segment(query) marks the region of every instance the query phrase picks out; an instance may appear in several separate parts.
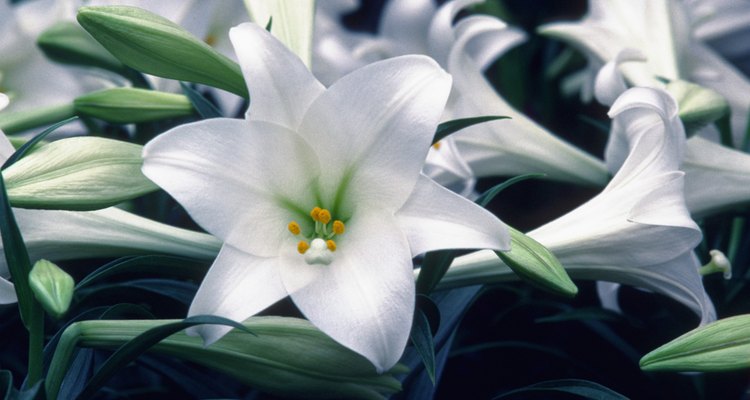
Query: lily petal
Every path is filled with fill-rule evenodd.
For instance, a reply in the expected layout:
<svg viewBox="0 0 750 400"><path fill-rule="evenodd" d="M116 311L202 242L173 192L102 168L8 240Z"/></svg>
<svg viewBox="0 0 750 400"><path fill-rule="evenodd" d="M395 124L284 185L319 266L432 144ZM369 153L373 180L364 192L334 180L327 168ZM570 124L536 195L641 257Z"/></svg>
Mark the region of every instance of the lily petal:
<svg viewBox="0 0 750 400"><path fill-rule="evenodd" d="M145 146L143 171L145 175L165 189L185 207L198 224L211 233L237 248L260 257L278 254L278 247L290 238L286 225L293 220L307 221L306 214L316 204L298 204L298 199L308 197L313 182L319 173L318 163L312 150L299 135L281 126L264 122L229 119L211 119L177 127L157 137ZM288 207L278 207L283 201L299 208L298 215L288 211Z"/></svg>
<svg viewBox="0 0 750 400"><path fill-rule="evenodd" d="M302 119L303 114L313 100L325 90L324 86L318 82L299 58L263 28L253 23L245 23L231 29L229 34L237 56L250 93L252 106L248 110L246 116L248 120L260 119L278 124L295 130Z"/></svg>
<svg viewBox="0 0 750 400"><path fill-rule="evenodd" d="M395 217L382 213L373 212L358 214L359 219L353 219L347 224L348 230L342 237L332 263L326 266L316 265L298 266L304 268L316 269L317 280L300 279L300 275L307 275L296 266L283 263L281 267L283 282L292 299L302 312L315 326L338 342L369 359L380 373L394 365L400 357L406 344L411 327L414 307L415 288L408 242L399 230L392 228L396 226Z"/></svg>
<svg viewBox="0 0 750 400"><path fill-rule="evenodd" d="M399 48L398 54L421 54L428 48L427 35L431 21L437 9L433 0L412 0L410 1L389 1L384 8L380 22L379 31L384 38L398 44Z"/></svg>
<svg viewBox="0 0 750 400"><path fill-rule="evenodd" d="M464 198L444 188L425 176L421 176L408 200L396 215L402 231L406 234L413 256L432 250L449 248L460 249L483 249L506 250L510 249L510 236L506 226L489 212Z"/></svg>
<svg viewBox="0 0 750 400"><path fill-rule="evenodd" d="M374 63L359 69L337 81L310 106L300 126L300 132L315 150L317 154L336 154L336 157L321 158L322 193L336 194L339 187L346 186L346 197L362 206L372 205L383 208L398 209L412 190L422 167L443 108L450 90L451 77L429 58L422 56L402 56ZM334 198L328 198L323 201L334 205Z"/></svg>
<svg viewBox="0 0 750 400"><path fill-rule="evenodd" d="M286 292L280 278L277 258L260 258L246 253L225 243L204 279L188 311L189 316L206 314L219 316L241 322L287 296ZM231 327L216 325L202 325L188 329L189 334L202 336L206 345L213 343L232 329Z"/></svg>

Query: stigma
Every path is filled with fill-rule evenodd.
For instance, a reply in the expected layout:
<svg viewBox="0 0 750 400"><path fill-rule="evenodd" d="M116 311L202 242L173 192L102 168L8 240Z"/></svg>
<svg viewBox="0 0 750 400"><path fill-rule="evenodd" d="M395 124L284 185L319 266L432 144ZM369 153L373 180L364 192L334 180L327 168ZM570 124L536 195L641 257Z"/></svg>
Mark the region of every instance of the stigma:
<svg viewBox="0 0 750 400"><path fill-rule="evenodd" d="M345 232L345 224L340 220L334 219L330 211L320 207L314 207L309 214L314 223L314 227L312 232L303 232L302 228L298 222L294 221L289 222L287 228L290 233L295 236L302 236L305 240L300 240L297 244L297 250L300 255L303 255L305 260L308 264L327 265L333 261L334 253L337 249L337 244L333 237L341 235Z"/></svg>

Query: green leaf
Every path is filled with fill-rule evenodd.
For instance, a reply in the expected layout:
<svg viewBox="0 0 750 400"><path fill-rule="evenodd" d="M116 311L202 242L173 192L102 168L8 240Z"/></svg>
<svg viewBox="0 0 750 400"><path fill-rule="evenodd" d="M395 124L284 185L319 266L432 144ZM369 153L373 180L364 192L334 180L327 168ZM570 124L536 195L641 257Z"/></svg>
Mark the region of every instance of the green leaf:
<svg viewBox="0 0 750 400"><path fill-rule="evenodd" d="M5 161L1 168L3 171L14 164L28 153L47 136L58 128L79 118L74 116L54 124L22 145Z"/></svg>
<svg viewBox="0 0 750 400"><path fill-rule="evenodd" d="M6 182L7 192L13 205L18 207L48 209L91 210L105 208L156 190L157 186L142 174L142 146L126 142L96 137L70 137L45 144L30 151L26 157L4 170L3 175ZM34 144L30 142L19 151L26 151ZM15 158L8 161L15 162Z"/></svg>
<svg viewBox="0 0 750 400"><path fill-rule="evenodd" d="M0 370L0 394L3 400L9 400L13 389L13 384L12 373L7 370Z"/></svg>
<svg viewBox="0 0 750 400"><path fill-rule="evenodd" d="M161 77L204 84L226 90L246 98L250 97L240 69L236 63L216 51L207 44L195 37L178 25L162 17L139 8L124 6L79 7L77 18L82 27L88 32L112 54L124 64L139 71Z"/></svg>
<svg viewBox="0 0 750 400"><path fill-rule="evenodd" d="M491 121L511 118L507 116L480 116L478 117L474 117L458 119L447 121L440 124L438 126L432 142L434 144L438 142L449 135L467 127L481 123Z"/></svg>
<svg viewBox="0 0 750 400"><path fill-rule="evenodd" d="M750 313L719 320L691 331L648 353L640 361L640 368L645 371L699 371L703 372L735 370L739 369L750 368Z"/></svg>
<svg viewBox="0 0 750 400"><path fill-rule="evenodd" d="M578 290L557 258L544 246L532 238L509 226L511 237L511 250L504 252L496 251L497 256L520 277L545 290L571 297L577 294Z"/></svg>
<svg viewBox="0 0 750 400"><path fill-rule="evenodd" d="M223 116L220 110L216 108L213 104L197 91L192 88L183 82L179 82L183 92L187 96L193 107L203 119L214 118L218 118Z"/></svg>
<svg viewBox="0 0 750 400"><path fill-rule="evenodd" d="M93 92L80 96L73 101L77 113L81 115L101 119L110 123L123 124L147 122L192 115L194 111L191 101L187 97L182 95L130 87L117 87Z"/></svg>
<svg viewBox="0 0 750 400"><path fill-rule="evenodd" d="M543 173L530 173L510 178L499 184L494 186L483 193L474 201L482 207L486 207L490 202L492 200L505 189L515 184L528 179L543 178L547 175Z"/></svg>
<svg viewBox="0 0 750 400"><path fill-rule="evenodd" d="M174 277L200 279L204 276L208 268L205 262L200 262L187 258L174 256L158 255L148 255L146 256L141 256L121 258L108 263L89 274L76 285L76 290L87 287L104 279L119 274L130 274L140 272L147 273L151 276L157 275L166 275Z"/></svg>
<svg viewBox="0 0 750 400"><path fill-rule="evenodd" d="M414 347L422 359L425 369L433 384L435 384L435 351L433 337L428 319L424 312L418 308L415 310L414 321L410 335L411 340Z"/></svg>
<svg viewBox="0 0 750 400"><path fill-rule="evenodd" d="M550 395L554 393L565 393L581 397L582 398L596 400L628 400L628 398L600 384L591 381L578 379L562 379L546 381L534 384L508 392L494 398L493 400L519 398L524 398L531 393L546 393Z"/></svg>
<svg viewBox="0 0 750 400"><path fill-rule="evenodd" d="M150 348L166 338L189 327L204 324L217 324L230 326L254 335L250 330L243 325L234 321L222 317L214 316L201 315L197 316L189 317L181 321L155 327L137 336L123 345L103 363L101 367L87 384L79 396L79 399L91 398L101 386L119 370L142 354Z"/></svg>
<svg viewBox="0 0 750 400"><path fill-rule="evenodd" d="M72 103L62 104L44 107L40 107L29 110L14 112L6 112L0 113L0 129L7 135L17 133L57 122L75 116L75 110Z"/></svg>

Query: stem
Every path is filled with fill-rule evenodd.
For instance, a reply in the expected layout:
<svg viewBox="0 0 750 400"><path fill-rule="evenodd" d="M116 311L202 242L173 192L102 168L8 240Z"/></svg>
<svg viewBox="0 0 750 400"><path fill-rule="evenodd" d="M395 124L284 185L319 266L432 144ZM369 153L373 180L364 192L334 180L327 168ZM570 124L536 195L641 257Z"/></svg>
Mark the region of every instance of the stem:
<svg viewBox="0 0 750 400"><path fill-rule="evenodd" d="M55 349L45 381L45 386L46 396L48 400L56 400L61 385L64 377L70 365L73 354L80 339L80 323L76 322L67 327L60 337L57 347Z"/></svg>
<svg viewBox="0 0 750 400"><path fill-rule="evenodd" d="M73 103L65 103L67 104L58 105L26 111L22 111L4 114L0 116L0 129L7 134L11 134L61 121L76 115Z"/></svg>
<svg viewBox="0 0 750 400"><path fill-rule="evenodd" d="M44 336L44 314L38 302L34 301L31 310L31 316L28 327L29 335L29 345L28 352L29 358L26 382L26 387L32 387L42 378L43 360Z"/></svg>

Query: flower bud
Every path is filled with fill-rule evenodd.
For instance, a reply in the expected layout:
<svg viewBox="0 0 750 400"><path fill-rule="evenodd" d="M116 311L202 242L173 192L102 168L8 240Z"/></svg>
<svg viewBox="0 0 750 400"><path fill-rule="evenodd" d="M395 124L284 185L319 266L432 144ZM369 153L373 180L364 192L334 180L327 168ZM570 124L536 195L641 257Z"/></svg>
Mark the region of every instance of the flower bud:
<svg viewBox="0 0 750 400"><path fill-rule="evenodd" d="M640 368L645 371L698 371L703 372L733 370L750 367L750 344L747 339L750 335L750 315L741 315L720 320L693 330L677 338L645 355L640 361Z"/></svg>
<svg viewBox="0 0 750 400"><path fill-rule="evenodd" d="M74 281L72 277L53 263L46 260L39 260L33 266L29 274L29 284L34 295L47 313L56 318L59 318L66 313L71 302L74 289Z"/></svg>
<svg viewBox="0 0 750 400"><path fill-rule="evenodd" d="M78 210L92 210L114 205L155 190L157 186L149 180L141 173L142 157L142 146L115 140L96 137L71 137L42 145L33 150L24 157L3 171L7 191L11 204L15 207Z"/></svg>
<svg viewBox="0 0 750 400"><path fill-rule="evenodd" d="M77 24L67 21L61 21L44 31L37 39L37 44L47 57L56 62L73 65L96 67L122 74L125 66L113 56Z"/></svg>
<svg viewBox="0 0 750 400"><path fill-rule="evenodd" d="M677 101L679 105L679 115L689 135L696 132L699 129L721 118L729 112L729 106L725 98L718 93L710 89L688 82L679 80L668 83L666 89Z"/></svg>
<svg viewBox="0 0 750 400"><path fill-rule="evenodd" d="M101 119L113 123L138 123L190 115L193 113L193 108L188 98L182 95L136 88L122 87L102 90L86 94L75 99L74 104L77 113L84 115Z"/></svg>
<svg viewBox="0 0 750 400"><path fill-rule="evenodd" d="M223 89L247 98L248 93L239 65L222 55L178 25L164 18L139 8L126 6L102 6L98 7L80 7L77 17L78 23L112 54L124 64L142 72L162 77L204 84Z"/></svg>
<svg viewBox="0 0 750 400"><path fill-rule="evenodd" d="M567 296L573 296L577 294L578 290L557 258L550 251L537 241L509 226L511 237L511 249L504 252L500 251L496 252L500 259L514 271L517 275L546 290Z"/></svg>
<svg viewBox="0 0 750 400"><path fill-rule="evenodd" d="M406 368L400 365L381 375L377 374L374 367L368 360L337 343L305 320L286 317L251 317L243 323L255 336L235 329L216 342L206 347L201 338L179 333L169 337L153 347L151 351L166 354L194 362L225 373L248 385L269 393L285 397L314 398L335 398L368 399L385 398L401 389L400 382L391 375L406 372ZM78 345L88 347L114 349L141 333L169 321L144 320L140 321L112 321L98 320L77 322L74 326L79 333Z"/></svg>

